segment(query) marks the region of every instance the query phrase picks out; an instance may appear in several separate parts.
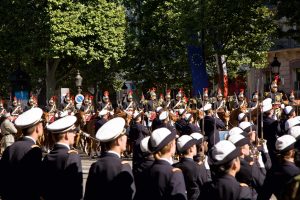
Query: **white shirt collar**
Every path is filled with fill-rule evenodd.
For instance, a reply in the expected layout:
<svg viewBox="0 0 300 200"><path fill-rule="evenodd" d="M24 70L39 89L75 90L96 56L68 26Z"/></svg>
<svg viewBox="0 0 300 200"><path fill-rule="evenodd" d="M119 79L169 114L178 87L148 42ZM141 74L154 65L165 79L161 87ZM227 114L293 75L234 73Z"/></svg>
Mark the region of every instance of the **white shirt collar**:
<svg viewBox="0 0 300 200"><path fill-rule="evenodd" d="M163 160L167 161L170 165L173 165L173 161L172 158L166 159L168 158L161 158L158 160Z"/></svg>
<svg viewBox="0 0 300 200"><path fill-rule="evenodd" d="M56 144L62 145L66 147L70 150L70 146L68 144L57 142Z"/></svg>
<svg viewBox="0 0 300 200"><path fill-rule="evenodd" d="M121 158L120 154L114 151L110 150L106 152L114 154L116 155L120 158Z"/></svg>
<svg viewBox="0 0 300 200"><path fill-rule="evenodd" d="M36 145L36 141L33 137L29 136L25 136L25 137L31 139Z"/></svg>

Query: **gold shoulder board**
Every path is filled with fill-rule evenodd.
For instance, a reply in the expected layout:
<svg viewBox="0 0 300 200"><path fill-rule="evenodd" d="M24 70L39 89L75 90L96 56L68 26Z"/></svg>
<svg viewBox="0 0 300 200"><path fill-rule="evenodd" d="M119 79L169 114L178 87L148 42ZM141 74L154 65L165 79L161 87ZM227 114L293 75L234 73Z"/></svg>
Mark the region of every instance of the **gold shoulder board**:
<svg viewBox="0 0 300 200"><path fill-rule="evenodd" d="M181 172L181 169L177 168L173 168L172 171L173 173L177 172Z"/></svg>
<svg viewBox="0 0 300 200"><path fill-rule="evenodd" d="M39 148L41 148L37 145L35 144L30 147L32 148L37 148L35 147Z"/></svg>
<svg viewBox="0 0 300 200"><path fill-rule="evenodd" d="M74 150L70 150L69 149L68 154L78 154L78 151Z"/></svg>

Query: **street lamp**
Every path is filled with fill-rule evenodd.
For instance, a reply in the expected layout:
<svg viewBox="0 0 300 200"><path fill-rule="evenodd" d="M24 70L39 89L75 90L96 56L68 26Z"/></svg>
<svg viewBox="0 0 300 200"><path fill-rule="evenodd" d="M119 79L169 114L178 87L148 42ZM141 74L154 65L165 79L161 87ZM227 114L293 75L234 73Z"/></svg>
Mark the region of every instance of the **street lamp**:
<svg viewBox="0 0 300 200"><path fill-rule="evenodd" d="M78 90L78 94L81 94L82 88L81 90L82 82L83 78L81 76L79 70L77 70L77 74L75 78L75 83L78 89L76 90Z"/></svg>
<svg viewBox="0 0 300 200"><path fill-rule="evenodd" d="M271 69L273 74L278 75L279 75L281 63L279 62L276 56L276 53L275 56L271 64Z"/></svg>

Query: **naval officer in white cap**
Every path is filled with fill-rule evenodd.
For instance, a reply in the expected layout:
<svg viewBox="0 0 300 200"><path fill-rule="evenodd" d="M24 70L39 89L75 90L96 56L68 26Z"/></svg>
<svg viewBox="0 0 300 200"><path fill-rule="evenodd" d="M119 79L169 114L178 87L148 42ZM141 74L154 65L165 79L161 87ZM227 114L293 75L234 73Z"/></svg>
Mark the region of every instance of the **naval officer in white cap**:
<svg viewBox="0 0 300 200"><path fill-rule="evenodd" d="M163 200L170 199L183 200L187 199L185 183L184 178L182 172L179 168L175 168L171 165L173 164L172 157L175 153L176 149L175 139L177 134L166 128L157 128L151 135L148 144L149 151L153 153L155 160L152 166L145 172L143 180L143 191L146 191L146 194L140 199L147 200Z"/></svg>
<svg viewBox="0 0 300 200"><path fill-rule="evenodd" d="M23 136L20 140L15 142L4 151L3 156L1 160L1 187L1 196L3 200L10 199L16 200L19 199L26 199L35 200L40 199L41 187L41 174L42 152L40 148L35 144L39 137L43 136L43 123L42 117L43 111L39 108L32 108L25 112L20 115L15 121L16 127L22 130Z"/></svg>
<svg viewBox="0 0 300 200"><path fill-rule="evenodd" d="M85 195L84 200L94 200L98 199L111 200L124 200L133 199L135 191L134 179L132 173L130 165L121 161L121 154L126 150L127 138L125 126L125 121L122 117L117 117L112 119L106 123L97 131L96 136L105 147L105 151L97 162L93 163L90 169L86 185Z"/></svg>
<svg viewBox="0 0 300 200"><path fill-rule="evenodd" d="M43 161L43 198L46 200L63 200L67 199L78 200L82 199L83 192L82 181L83 180L82 173L81 159L77 151L71 149L71 147L74 143L74 139L76 135L79 130L75 125L77 118L74 116L67 116L55 121L46 127L48 131L49 131L53 138L55 142L54 146L50 153L46 155Z"/></svg>

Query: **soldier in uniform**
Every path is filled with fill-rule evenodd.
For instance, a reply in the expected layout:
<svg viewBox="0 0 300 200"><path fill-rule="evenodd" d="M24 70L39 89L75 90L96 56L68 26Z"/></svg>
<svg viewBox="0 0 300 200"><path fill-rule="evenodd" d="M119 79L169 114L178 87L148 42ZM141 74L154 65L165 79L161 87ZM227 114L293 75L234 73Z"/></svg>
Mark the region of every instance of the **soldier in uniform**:
<svg viewBox="0 0 300 200"><path fill-rule="evenodd" d="M0 116L2 116L7 113L6 109L4 107L4 101L2 100L0 100Z"/></svg>
<svg viewBox="0 0 300 200"><path fill-rule="evenodd" d="M183 200L187 199L186 192L186 188L184 179L183 174L181 170L172 166L173 163L172 158L174 156L176 149L176 142L175 144L176 133L172 132L166 128L159 128L152 132L148 144L149 150L153 153L155 160L153 164L145 173L143 179L142 177L143 182L142 186L146 192L143 199L150 200L157 199L155 200L172 199Z"/></svg>
<svg viewBox="0 0 300 200"><path fill-rule="evenodd" d="M1 171L0 169L1 177L1 195L2 199L12 199L14 200L21 199L40 200L41 192L41 181L42 176L41 172L42 156L42 152L40 148L35 144L38 138L43 136L43 122L41 118L43 113L42 109L38 108L33 108L21 114L15 121L15 125L22 130L24 137L7 148L4 152L1 161Z"/></svg>
<svg viewBox="0 0 300 200"><path fill-rule="evenodd" d="M32 95L31 95L28 101L28 103L24 110L25 111L29 110L29 109L37 107L37 101L36 97L35 97Z"/></svg>
<svg viewBox="0 0 300 200"><path fill-rule="evenodd" d="M83 195L82 176L82 169L80 156L76 150L71 150L71 147L74 143L74 139L76 135L79 130L75 125L77 118L74 116L67 116L57 120L51 124L47 126L47 130L51 133L55 141L54 147L49 154L44 157L42 165L43 173L43 193L42 197L46 200L65 200L63 199L81 200Z"/></svg>
<svg viewBox="0 0 300 200"><path fill-rule="evenodd" d="M273 82L272 80L271 87L271 91L268 97L270 97L272 100L273 105L277 106L277 108L280 107L282 101L282 97L283 95L278 90L278 84L279 78L277 75L274 80Z"/></svg>
<svg viewBox="0 0 300 200"><path fill-rule="evenodd" d="M149 112L155 112L155 111L158 106L158 102L156 98L155 88L152 88L151 92L150 90L150 95L151 99L147 102L146 111Z"/></svg>
<svg viewBox="0 0 300 200"><path fill-rule="evenodd" d="M225 111L226 107L226 102L223 98L222 92L220 88L218 90L217 96L216 107L215 105L216 110L223 108Z"/></svg>
<svg viewBox="0 0 300 200"><path fill-rule="evenodd" d="M133 144L134 147L137 142L139 144L142 139L149 135L150 135L150 131L147 128L147 127L142 124L142 112L135 111L133 115L133 122L130 126L129 136L130 140Z"/></svg>
<svg viewBox="0 0 300 200"><path fill-rule="evenodd" d="M118 199L129 200L133 199L135 191L134 179L130 165L126 162L122 162L121 155L126 149L127 137L125 127L125 120L120 117L116 117L109 121L105 124L97 131L96 136L105 147L105 151L97 162L93 163L90 168L86 184L85 196L84 197L85 200L108 199L116 200ZM116 193L116 189L118 190Z"/></svg>
<svg viewBox="0 0 300 200"><path fill-rule="evenodd" d="M205 111L204 124L204 130L205 134L208 138L208 149L211 149L214 145L220 141L219 134L219 130L225 128L225 126L224 122L220 119L214 116L214 112L212 109L212 104L206 104L203 109L204 113ZM201 124L202 126L202 123Z"/></svg>
<svg viewBox="0 0 300 200"><path fill-rule="evenodd" d="M83 104L80 108L80 112L81 111L85 113L85 115L89 115L91 116L94 112L93 108L92 103L93 96L85 95L84 102L83 100Z"/></svg>
<svg viewBox="0 0 300 200"><path fill-rule="evenodd" d="M249 193L244 193L243 191L244 189L248 190L248 187L244 186L241 187L241 184L236 180L235 175L239 172L240 168L240 161L239 157L240 153L240 149L236 148L231 142L226 140L222 140L216 144L210 152L209 155L213 169L216 173L214 178L212 184L207 184L203 192L203 196L201 195L199 199L224 200L231 200L248 199Z"/></svg>
<svg viewBox="0 0 300 200"><path fill-rule="evenodd" d="M173 110L185 109L183 108L185 108L185 104L183 98L183 92L181 88L176 95L176 100L173 101L171 106Z"/></svg>
<svg viewBox="0 0 300 200"><path fill-rule="evenodd" d="M14 137L17 132L17 130L12 122L13 119L10 113L5 113L3 116L4 120L1 124L1 133L2 137L1 142L1 148L5 149L9 146L13 144L15 141ZM1 152L3 152L2 150Z"/></svg>
<svg viewBox="0 0 300 200"><path fill-rule="evenodd" d="M169 110L170 108L171 110L172 101L175 101L171 99L171 90L168 90L166 91L165 100L162 107L165 109Z"/></svg>
<svg viewBox="0 0 300 200"><path fill-rule="evenodd" d="M64 98L64 100L62 104L62 110L63 112L67 112L69 115L74 114L76 109L73 103L72 98L71 98L69 93L67 93Z"/></svg>
<svg viewBox="0 0 300 200"><path fill-rule="evenodd" d="M15 96L14 99L12 103L12 106L8 109L11 115L11 116L16 117L18 117L23 111L22 107L21 106L17 100Z"/></svg>
<svg viewBox="0 0 300 200"><path fill-rule="evenodd" d="M104 109L105 110L101 110L98 115L99 115L100 119L96 121L95 126L95 132L96 132L109 120L109 116L110 114L108 110Z"/></svg>
<svg viewBox="0 0 300 200"><path fill-rule="evenodd" d="M238 102L235 102L235 109L243 107L246 107L247 109L248 105L247 102L245 98L244 91L244 89L240 89L240 93L238 95Z"/></svg>
<svg viewBox="0 0 300 200"><path fill-rule="evenodd" d="M203 91L203 99L201 107L203 108L206 104L211 103L209 101L208 88L204 88Z"/></svg>
<svg viewBox="0 0 300 200"><path fill-rule="evenodd" d="M185 118L186 124L183 129L183 134L189 135L195 132L201 132L200 127L195 124L195 121L193 115L190 113L189 113L185 115Z"/></svg>
<svg viewBox="0 0 300 200"><path fill-rule="evenodd" d="M259 102L258 101L258 92L256 92L258 91L254 92L252 96L252 100L250 101L249 106L251 109L252 110L253 110L258 107Z"/></svg>
<svg viewBox="0 0 300 200"><path fill-rule="evenodd" d="M179 137L177 141L177 146L178 154L179 152L182 156L179 162L173 165L173 166L178 168L182 170L184 177L186 187L187 191L187 196L189 200L198 200L201 192L201 189L205 183L209 181L204 165L199 165L198 163L194 162L193 158L197 153L196 144L198 141L192 137L188 135L182 135L184 136Z"/></svg>
<svg viewBox="0 0 300 200"><path fill-rule="evenodd" d="M97 107L98 112L99 112L104 109L108 110L109 111L113 111L113 108L109 98L109 92L107 91L105 91L102 100L103 98L103 102L101 101L98 102L98 109Z"/></svg>
<svg viewBox="0 0 300 200"><path fill-rule="evenodd" d="M289 103L287 103L291 106L297 106L297 102L295 101L294 90L292 90L289 97Z"/></svg>
<svg viewBox="0 0 300 200"><path fill-rule="evenodd" d="M133 99L133 92L130 90L128 93L127 97L127 101L123 102L123 109L126 111L133 111L137 109L137 105L135 101Z"/></svg>
<svg viewBox="0 0 300 200"><path fill-rule="evenodd" d="M56 98L57 97L53 96L49 99L48 104L49 105L45 106L45 112L47 112L49 116L48 122L50 123L54 122L55 118L55 116L59 111L56 106Z"/></svg>
<svg viewBox="0 0 300 200"><path fill-rule="evenodd" d="M285 199L282 195L284 194L284 190L286 189L288 184L292 181L294 177L300 174L300 169L295 165L294 160L295 152L294 145L296 141L296 140L293 136L289 135L283 135L276 140L276 149L279 154L280 154L279 158L280 160L278 168L273 168L273 170L268 173L263 190L260 194L258 199L270 199L271 195L273 194L275 195L277 199Z"/></svg>

